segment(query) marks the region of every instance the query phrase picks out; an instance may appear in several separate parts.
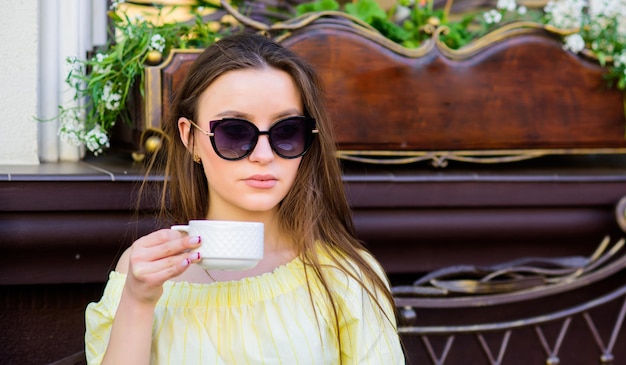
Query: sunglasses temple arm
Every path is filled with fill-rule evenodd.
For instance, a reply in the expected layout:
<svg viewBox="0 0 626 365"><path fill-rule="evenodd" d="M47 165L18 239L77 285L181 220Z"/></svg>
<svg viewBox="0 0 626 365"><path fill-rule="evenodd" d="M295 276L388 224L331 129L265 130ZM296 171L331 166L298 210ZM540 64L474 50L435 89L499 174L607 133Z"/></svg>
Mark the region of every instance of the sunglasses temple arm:
<svg viewBox="0 0 626 365"><path fill-rule="evenodd" d="M192 126L193 126L199 130L202 133L210 137L214 135L214 133L207 131L206 131L199 126L195 123L192 120L188 119Z"/></svg>

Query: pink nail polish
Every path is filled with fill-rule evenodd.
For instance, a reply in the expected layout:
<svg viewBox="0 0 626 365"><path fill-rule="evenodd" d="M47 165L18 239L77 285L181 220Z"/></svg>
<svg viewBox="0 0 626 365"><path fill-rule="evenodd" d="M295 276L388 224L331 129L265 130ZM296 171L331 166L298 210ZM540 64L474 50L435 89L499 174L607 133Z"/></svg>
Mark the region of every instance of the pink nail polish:
<svg viewBox="0 0 626 365"><path fill-rule="evenodd" d="M196 252L197 256L196 260L197 259L198 261L201 257L200 252Z"/></svg>
<svg viewBox="0 0 626 365"><path fill-rule="evenodd" d="M189 241L192 244L196 244L200 243L201 239L201 237L199 236L193 236L195 237L191 237Z"/></svg>
<svg viewBox="0 0 626 365"><path fill-rule="evenodd" d="M182 264L183 267L189 266L191 262L192 261L188 258L187 258L183 260L181 264Z"/></svg>

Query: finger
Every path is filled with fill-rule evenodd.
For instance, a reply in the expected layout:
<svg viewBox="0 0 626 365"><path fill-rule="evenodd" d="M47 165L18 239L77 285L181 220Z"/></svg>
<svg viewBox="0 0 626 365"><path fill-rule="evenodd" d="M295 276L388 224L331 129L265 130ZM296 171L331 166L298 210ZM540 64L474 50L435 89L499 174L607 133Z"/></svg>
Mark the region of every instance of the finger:
<svg viewBox="0 0 626 365"><path fill-rule="evenodd" d="M195 263L200 261L200 255L197 251L193 253L187 253L187 256L181 254L179 258L183 258L178 267L171 264L163 266L159 271L159 266L155 266L154 263L144 263L137 268L130 271L127 280L126 285L131 293L133 293L143 300L148 300L156 302L162 294L162 286L164 282L174 277L178 276L188 269L191 263ZM159 262L157 265L163 263Z"/></svg>
<svg viewBox="0 0 626 365"><path fill-rule="evenodd" d="M185 236L182 232L176 231L169 229L161 229L142 237L136 241L136 245L143 247L150 247L157 246L166 242L181 238Z"/></svg>
<svg viewBox="0 0 626 365"><path fill-rule="evenodd" d="M187 267L193 263L197 263L201 261L201 255L199 251L198 251L190 253L181 263L181 266L186 267ZM186 269L187 268L183 269L186 270Z"/></svg>
<svg viewBox="0 0 626 365"><path fill-rule="evenodd" d="M171 256L187 253L192 249L199 247L201 243L201 239L200 236L185 236L185 237L167 242L161 245L152 247L150 249L151 253L155 255L153 259L157 260L167 258Z"/></svg>
<svg viewBox="0 0 626 365"><path fill-rule="evenodd" d="M198 263L201 259L199 252L187 252L150 262L143 262L133 267L133 275L138 279L142 281L149 281L151 282L163 280L161 282L177 276L181 274L193 263Z"/></svg>
<svg viewBox="0 0 626 365"><path fill-rule="evenodd" d="M132 262L141 261L153 261L158 260L188 252L199 247L201 244L200 236L184 236L168 241L162 242L158 245L144 246L140 243L137 243L131 258Z"/></svg>

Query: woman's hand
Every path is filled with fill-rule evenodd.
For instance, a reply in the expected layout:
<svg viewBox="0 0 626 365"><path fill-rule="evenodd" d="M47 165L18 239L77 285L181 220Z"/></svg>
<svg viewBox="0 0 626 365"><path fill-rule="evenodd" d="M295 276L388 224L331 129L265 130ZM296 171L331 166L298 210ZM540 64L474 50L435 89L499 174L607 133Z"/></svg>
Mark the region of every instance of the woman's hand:
<svg viewBox="0 0 626 365"><path fill-rule="evenodd" d="M188 251L198 248L201 244L199 236L188 236L180 232L167 229L163 229L147 235L135 241L127 252L128 256L127 276L125 288L126 294L139 302L147 304L156 304L163 291L162 286L165 281L178 276L184 272L190 264L200 261L199 253L192 253Z"/></svg>
<svg viewBox="0 0 626 365"><path fill-rule="evenodd" d="M199 261L199 254L189 252L200 246L200 240L198 236L188 236L180 232L167 229L163 229L145 236L135 241L131 247L125 251L118 263L116 270L127 274L124 289L115 316L108 345L101 364L119 364L123 363L140 364L148 364L150 359L152 328L154 313L154 307L162 294L164 282L181 274L188 268L190 264Z"/></svg>

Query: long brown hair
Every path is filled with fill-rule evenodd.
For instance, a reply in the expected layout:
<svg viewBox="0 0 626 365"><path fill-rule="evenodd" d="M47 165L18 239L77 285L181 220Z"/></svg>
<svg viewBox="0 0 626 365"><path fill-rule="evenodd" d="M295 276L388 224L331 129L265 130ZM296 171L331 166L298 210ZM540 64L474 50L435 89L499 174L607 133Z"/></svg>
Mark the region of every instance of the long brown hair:
<svg viewBox="0 0 626 365"><path fill-rule="evenodd" d="M362 254L365 249L356 237L350 208L345 195L340 166L335 154L336 147L331 124L325 107L321 81L312 66L288 49L261 35L246 33L224 38L206 49L193 63L185 80L175 96L170 114L164 122L163 129L168 138L164 185L161 194L161 218L168 223L206 218L208 206L208 182L201 165L195 163L188 149L180 140L177 122L180 117L196 120L199 96L221 75L229 71L245 69L263 69L269 67L284 71L292 77L301 95L305 114L315 119L319 132L309 152L303 156L295 182L280 205L278 213L280 226L294 242L294 248L304 264L320 281L330 302L337 328L341 314L323 272L318 248L331 260L332 264L360 283L382 311L382 306L376 293L382 293L383 299L393 308L392 296L385 282L368 263ZM341 349L341 341L338 330L337 340ZM346 262L346 257L356 268Z"/></svg>

